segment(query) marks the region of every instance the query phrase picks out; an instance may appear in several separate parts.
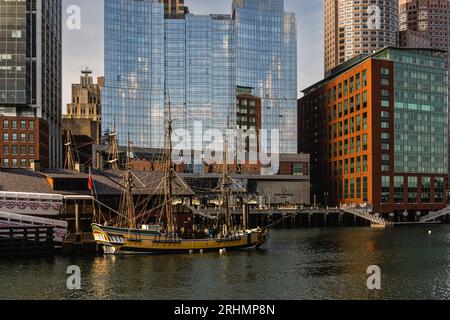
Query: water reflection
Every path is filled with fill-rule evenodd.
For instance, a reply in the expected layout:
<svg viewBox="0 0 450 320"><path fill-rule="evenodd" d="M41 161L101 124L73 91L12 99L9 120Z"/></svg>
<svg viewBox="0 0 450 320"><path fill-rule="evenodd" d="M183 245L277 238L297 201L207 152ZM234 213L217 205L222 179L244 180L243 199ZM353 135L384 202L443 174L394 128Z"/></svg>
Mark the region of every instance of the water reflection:
<svg viewBox="0 0 450 320"><path fill-rule="evenodd" d="M366 228L290 230L276 231L264 250L249 250L225 254L213 253L182 255L102 256L75 258L59 257L48 259L0 259L0 298L63 299L421 299L450 299L450 226L434 226L430 227L401 227L384 230L374 230ZM70 291L66 289L67 267L74 264L80 266L82 273L82 291ZM380 266L382 273L382 291L369 291L366 285L367 269L371 264ZM427 234L432 227L432 235Z"/></svg>

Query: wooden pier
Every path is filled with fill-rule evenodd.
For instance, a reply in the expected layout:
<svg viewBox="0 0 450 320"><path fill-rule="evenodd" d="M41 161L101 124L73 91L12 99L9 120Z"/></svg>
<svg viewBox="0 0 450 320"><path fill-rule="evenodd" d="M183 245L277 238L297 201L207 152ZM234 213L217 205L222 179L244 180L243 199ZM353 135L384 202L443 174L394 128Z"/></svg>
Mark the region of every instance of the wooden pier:
<svg viewBox="0 0 450 320"><path fill-rule="evenodd" d="M55 248L53 227L45 226L9 226L5 227L0 227L0 255L21 255L44 254L49 254L53 253Z"/></svg>

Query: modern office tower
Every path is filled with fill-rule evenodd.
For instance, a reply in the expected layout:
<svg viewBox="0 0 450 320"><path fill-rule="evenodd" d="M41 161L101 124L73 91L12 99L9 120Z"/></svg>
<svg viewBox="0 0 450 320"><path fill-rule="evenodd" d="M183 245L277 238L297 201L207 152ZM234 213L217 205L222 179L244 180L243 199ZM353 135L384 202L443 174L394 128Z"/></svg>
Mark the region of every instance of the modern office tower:
<svg viewBox="0 0 450 320"><path fill-rule="evenodd" d="M447 126L448 105L447 92L447 74L445 66L445 52L437 49L412 49L388 47L366 57L352 60L343 65L334 73L320 82L304 90L305 96L299 100L299 124L300 128L299 151L311 152L312 192L322 202L327 194L332 205L372 203L375 212L381 212L385 215L392 213L403 216L406 210L411 220L418 215L445 207L447 198L445 190L448 169L447 148L448 131Z"/></svg>
<svg viewBox="0 0 450 320"><path fill-rule="evenodd" d="M398 0L324 0L324 32L325 54L325 75L329 75L331 70L340 64L352 58L361 54L369 54L384 47L397 44L398 18Z"/></svg>
<svg viewBox="0 0 450 320"><path fill-rule="evenodd" d="M235 1L233 5L233 15L198 15L188 14L176 17L164 16L164 6L156 1L127 1L112 0L105 2L105 86L103 93L103 128L105 132L113 130L117 131L120 145L126 145L129 138L135 146L150 148L163 148L165 141L165 123L167 119L169 102L175 129L188 129L191 135L193 149L201 149L210 143L202 140L202 134L194 134L199 130L217 129L236 128L236 94L238 86L250 87L253 95L262 99L262 129L280 129L281 152L292 153L296 152L296 39L295 16L284 12L283 0Z"/></svg>
<svg viewBox="0 0 450 320"><path fill-rule="evenodd" d="M10 124L25 122L28 127L27 123L33 123L34 130L39 127L46 128L47 134L34 135L46 141L28 139L26 144L20 140L1 141L4 146L9 145L9 149L28 150L27 154L18 154L10 161L8 167L17 163L21 166L30 166L30 160L40 161L37 151L38 147L32 148L33 154L29 153L28 145L34 142L38 144L43 143L48 149L47 154L41 156L47 160L40 166L46 168L58 168L61 164L61 153L62 143L60 131L61 125L61 9L61 0L45 1L0 0L0 115ZM9 138L16 137L20 133L13 130ZM5 158L5 154L1 153L0 157Z"/></svg>
<svg viewBox="0 0 450 320"><path fill-rule="evenodd" d="M233 18L235 22L236 62L236 85L253 88L253 94L261 99L262 119L262 129L279 129L280 141L280 151L286 153L296 153L297 136L296 113L297 85L297 54L296 25L295 14L284 12L284 0L268 0L264 1L252 0L233 0Z"/></svg>

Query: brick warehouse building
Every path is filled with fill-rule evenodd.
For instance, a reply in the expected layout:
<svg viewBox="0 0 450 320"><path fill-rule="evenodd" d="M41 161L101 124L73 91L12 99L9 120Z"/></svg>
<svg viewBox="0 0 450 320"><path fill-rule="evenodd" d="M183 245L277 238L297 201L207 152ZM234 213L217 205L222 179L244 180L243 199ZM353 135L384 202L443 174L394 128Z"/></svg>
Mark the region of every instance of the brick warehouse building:
<svg viewBox="0 0 450 320"><path fill-rule="evenodd" d="M407 211L410 217L446 207L445 183L448 169L447 152L447 88L448 78L444 64L446 52L435 49L412 49L388 47L368 56L355 58L335 69L329 77L304 90L304 97L299 100L299 151L311 153L311 194L324 204L328 200L331 205L372 203L375 212L402 214Z"/></svg>
<svg viewBox="0 0 450 320"><path fill-rule="evenodd" d="M49 127L47 122L41 118L25 117L14 117L0 116L0 155L2 168L29 168L34 161L36 168L49 168L49 147L47 142L49 138Z"/></svg>

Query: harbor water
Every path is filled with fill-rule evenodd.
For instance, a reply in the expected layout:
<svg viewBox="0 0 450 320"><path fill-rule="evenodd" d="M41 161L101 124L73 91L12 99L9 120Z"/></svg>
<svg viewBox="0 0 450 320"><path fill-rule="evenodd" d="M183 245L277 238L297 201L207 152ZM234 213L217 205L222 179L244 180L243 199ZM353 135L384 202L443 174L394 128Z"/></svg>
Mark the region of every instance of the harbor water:
<svg viewBox="0 0 450 320"><path fill-rule="evenodd" d="M365 228L336 228L273 230L270 241L260 250L247 250L238 252L174 255L104 256L59 256L48 258L0 258L0 299L245 299L446 299L450 299L450 225L415 226L401 226L384 230ZM369 290L367 286L367 268L373 265L379 266L381 273L381 290ZM81 271L81 290L71 290L67 289L67 267L76 265Z"/></svg>

